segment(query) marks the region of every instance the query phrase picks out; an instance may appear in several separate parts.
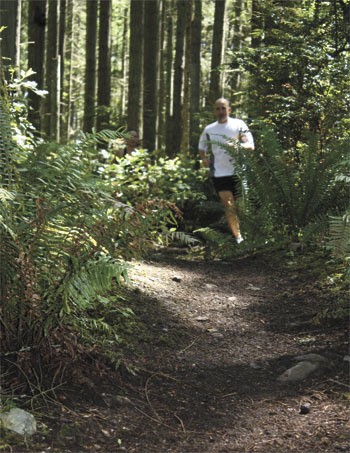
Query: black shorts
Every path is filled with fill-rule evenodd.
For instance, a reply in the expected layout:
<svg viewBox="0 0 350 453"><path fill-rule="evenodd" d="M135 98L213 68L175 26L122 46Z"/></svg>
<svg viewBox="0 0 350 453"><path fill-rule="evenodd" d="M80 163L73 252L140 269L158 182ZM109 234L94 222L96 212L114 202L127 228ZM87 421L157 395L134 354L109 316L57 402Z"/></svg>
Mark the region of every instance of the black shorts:
<svg viewBox="0 0 350 453"><path fill-rule="evenodd" d="M233 176L216 177L212 177L213 184L216 191L218 193L222 191L228 191L232 192L235 197L238 197L241 193L241 182L237 175L231 175Z"/></svg>

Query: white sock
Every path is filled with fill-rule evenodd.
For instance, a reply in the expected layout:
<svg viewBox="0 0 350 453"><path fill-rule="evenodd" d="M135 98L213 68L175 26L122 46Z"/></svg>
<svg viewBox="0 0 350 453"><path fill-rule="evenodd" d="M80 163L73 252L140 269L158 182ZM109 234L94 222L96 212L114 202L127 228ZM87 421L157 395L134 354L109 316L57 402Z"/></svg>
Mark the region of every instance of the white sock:
<svg viewBox="0 0 350 453"><path fill-rule="evenodd" d="M241 243L244 239L243 238L240 234L236 239L237 244Z"/></svg>

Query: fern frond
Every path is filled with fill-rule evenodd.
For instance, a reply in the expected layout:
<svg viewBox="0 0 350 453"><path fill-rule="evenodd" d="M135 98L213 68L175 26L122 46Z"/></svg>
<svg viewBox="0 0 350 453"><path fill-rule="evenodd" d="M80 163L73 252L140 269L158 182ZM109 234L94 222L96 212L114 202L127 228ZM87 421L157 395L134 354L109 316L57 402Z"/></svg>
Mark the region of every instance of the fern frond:
<svg viewBox="0 0 350 453"><path fill-rule="evenodd" d="M16 167L15 162L18 156L19 152L12 138L13 134L11 123L12 119L5 99L1 97L0 100L0 181L2 186L10 189L10 190L14 188Z"/></svg>
<svg viewBox="0 0 350 453"><path fill-rule="evenodd" d="M63 279L56 292L55 299L58 297L62 300L63 306L60 312L61 315L68 314L72 311L88 308L98 295L102 295L112 287L114 281L120 285L122 278L127 280L127 264L102 255L99 259L87 262L86 265L76 269L72 268L70 274Z"/></svg>
<svg viewBox="0 0 350 453"><path fill-rule="evenodd" d="M333 250L334 255L339 258L343 258L350 257L350 212L346 212L343 216L330 216L330 244Z"/></svg>
<svg viewBox="0 0 350 453"><path fill-rule="evenodd" d="M118 139L125 138L126 132L124 128L120 128L120 129L116 131L107 129L98 132L90 133L81 133L81 140L83 146L91 146L108 143L109 141Z"/></svg>
<svg viewBox="0 0 350 453"><path fill-rule="evenodd" d="M198 239L187 233L179 231L168 232L164 234L167 242L169 240L173 242L177 242L183 245L190 246L196 245L200 242Z"/></svg>

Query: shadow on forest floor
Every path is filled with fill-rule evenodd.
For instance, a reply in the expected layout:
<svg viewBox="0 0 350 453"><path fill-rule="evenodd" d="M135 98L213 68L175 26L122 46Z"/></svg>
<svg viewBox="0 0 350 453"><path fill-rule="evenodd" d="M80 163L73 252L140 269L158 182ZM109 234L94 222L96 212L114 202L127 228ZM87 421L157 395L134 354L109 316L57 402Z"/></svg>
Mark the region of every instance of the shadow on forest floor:
<svg viewBox="0 0 350 453"><path fill-rule="evenodd" d="M267 452L303 451L307 453L348 451L347 414L347 366L343 359L347 352L347 325L330 323L316 326L311 323L315 311L323 302L315 283L307 272L290 272L277 260L260 256L221 261L189 261L184 254L156 254L147 262L134 263L131 273L131 285L124 290L142 328L142 333L134 342L128 358L137 371L135 375L119 371L96 383L93 392L66 391L65 404L68 408L50 427L50 435L36 435L30 442L30 448L22 451L81 452L88 451L142 453L189 452L208 453L231 452ZM275 379L295 362L296 356L313 352L329 359L329 367L303 381L286 385ZM302 403L310 403L310 412L305 415L299 414Z"/></svg>

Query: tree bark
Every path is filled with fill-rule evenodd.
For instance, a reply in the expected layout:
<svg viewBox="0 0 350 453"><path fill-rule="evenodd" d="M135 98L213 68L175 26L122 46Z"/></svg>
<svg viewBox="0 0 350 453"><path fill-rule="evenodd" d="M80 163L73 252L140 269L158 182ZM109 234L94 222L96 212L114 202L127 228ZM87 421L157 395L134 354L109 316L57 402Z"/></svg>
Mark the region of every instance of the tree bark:
<svg viewBox="0 0 350 453"><path fill-rule="evenodd" d="M183 78L184 41L185 37L187 1L177 0L177 15L176 38L175 60L174 64L173 101L173 117L172 126L173 130L172 137L172 145L169 150L170 156L175 156L180 150L182 138L182 112Z"/></svg>
<svg viewBox="0 0 350 453"><path fill-rule="evenodd" d="M187 2L186 15L185 42L184 67L184 78L183 85L184 83L183 96L182 121L182 133L180 149L184 154L188 154L189 152L190 128L189 124L190 116L190 91L191 51L191 23L193 2L190 0Z"/></svg>
<svg viewBox="0 0 350 453"><path fill-rule="evenodd" d="M166 78L165 58L166 48L165 32L166 4L164 0L160 0L160 13L161 19L159 22L159 66L158 71L159 87L157 101L158 103L157 108L158 116L157 139L158 148L161 150L164 144L165 130L165 119L164 115L165 109Z"/></svg>
<svg viewBox="0 0 350 453"><path fill-rule="evenodd" d="M64 142L69 141L71 133L72 104L73 69L74 49L74 1L69 1L67 5L67 19L66 48L67 46L65 60L66 58L66 65L68 69L64 82L64 92L66 93L66 97L64 100L64 107L65 124L64 130L61 131L61 135Z"/></svg>
<svg viewBox="0 0 350 453"><path fill-rule="evenodd" d="M158 17L159 9L157 0L145 0L144 5L144 42L143 85L143 144L145 148L151 151L156 148L156 130L157 108L157 89L158 83L157 79L158 69Z"/></svg>
<svg viewBox="0 0 350 453"><path fill-rule="evenodd" d="M91 131L95 125L95 114L96 92L96 66L97 68L96 58L97 22L98 10L98 4L97 0L86 0L87 12L86 39L85 47L86 51L85 76L85 85L84 108L84 117L83 128L85 132L91 132Z"/></svg>
<svg viewBox="0 0 350 453"><path fill-rule="evenodd" d="M202 15L202 0L194 0L194 14L192 19L191 30L191 66L190 70L191 86L190 117L190 152L192 156L197 156L198 151L199 129L200 101L200 63L201 37Z"/></svg>
<svg viewBox="0 0 350 453"><path fill-rule="evenodd" d="M142 68L143 45L143 2L138 0L130 0L130 32L129 55L129 66L128 89L127 118L127 122L128 130L136 130L141 135L141 104L142 82L143 66Z"/></svg>
<svg viewBox="0 0 350 453"><path fill-rule="evenodd" d="M211 105L216 99L222 95L222 80L221 71L220 67L222 63L223 50L224 34L225 13L226 5L226 0L215 0L215 7L214 28L213 32L212 55L211 64L210 83L210 87L208 97L208 104Z"/></svg>
<svg viewBox="0 0 350 453"><path fill-rule="evenodd" d="M28 67L30 68L36 73L34 77L40 90L44 88L44 65L45 43L46 21L46 0L31 0L28 4ZM40 105L45 101L36 94L29 90L28 95L30 108L28 115L29 120L37 130L40 130L41 123L40 118Z"/></svg>
<svg viewBox="0 0 350 453"><path fill-rule="evenodd" d="M122 80L121 87L122 85L121 96L120 109L121 117L125 118L126 102L126 78L127 56L127 40L123 38L122 43L121 66L121 76ZM128 30L128 19L127 17L128 11L126 8L124 11L123 35L123 37L127 36Z"/></svg>
<svg viewBox="0 0 350 453"><path fill-rule="evenodd" d="M48 29L46 53L46 65L45 83L46 87L49 92L46 99L46 106L44 114L44 132L49 139L59 141L59 110L60 106L59 99L60 88L59 86L60 60L58 51L59 47L59 22L60 0L53 2L48 2Z"/></svg>
<svg viewBox="0 0 350 453"><path fill-rule="evenodd" d="M172 119L172 108L173 96L172 92L173 82L173 74L172 70L173 62L173 22L174 0L168 10L166 22L166 55L165 60L166 74L166 78L165 85L166 83L165 106L165 118L166 122L165 127L166 142L165 146L169 155L172 148L173 122Z"/></svg>
<svg viewBox="0 0 350 453"><path fill-rule="evenodd" d="M111 19L111 0L100 0L100 10L99 33L99 53L98 76L98 89L97 98L98 112L96 124L97 131L104 129L109 127L110 105L111 93L111 79L110 75L111 69L111 39L110 35Z"/></svg>
<svg viewBox="0 0 350 453"><path fill-rule="evenodd" d="M1 58L0 65L5 67L12 66L19 68L20 56L20 37L21 15L21 0L0 0L0 25L6 28L1 31L1 44L0 54Z"/></svg>

